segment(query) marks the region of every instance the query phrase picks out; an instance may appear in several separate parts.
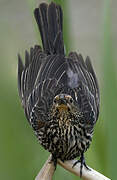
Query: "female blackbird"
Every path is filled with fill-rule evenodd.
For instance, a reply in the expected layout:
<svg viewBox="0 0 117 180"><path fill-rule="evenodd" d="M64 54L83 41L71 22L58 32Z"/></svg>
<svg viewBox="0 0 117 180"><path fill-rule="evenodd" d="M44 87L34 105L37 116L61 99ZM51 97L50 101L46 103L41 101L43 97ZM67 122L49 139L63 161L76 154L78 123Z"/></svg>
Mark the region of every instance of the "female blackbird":
<svg viewBox="0 0 117 180"><path fill-rule="evenodd" d="M63 39L63 15L62 10L60 6L52 2L49 5L45 3L40 4L39 7L34 10L34 14L40 33L42 41L43 49L37 45L33 48L31 48L29 53L25 50L25 65L23 65L20 55L18 55L18 85L19 93L26 116L36 135L41 145L51 153L56 166L57 158L61 159L62 161L69 160L79 157L79 161L77 161L74 165L78 162L81 161L80 175L82 175L82 168L84 164L86 168L87 167L85 163L84 154L89 147L92 140L93 131L99 114L99 89L96 76L94 71L89 57L88 56L84 62L82 55L75 52L70 52L68 56L65 55L65 51Z"/></svg>

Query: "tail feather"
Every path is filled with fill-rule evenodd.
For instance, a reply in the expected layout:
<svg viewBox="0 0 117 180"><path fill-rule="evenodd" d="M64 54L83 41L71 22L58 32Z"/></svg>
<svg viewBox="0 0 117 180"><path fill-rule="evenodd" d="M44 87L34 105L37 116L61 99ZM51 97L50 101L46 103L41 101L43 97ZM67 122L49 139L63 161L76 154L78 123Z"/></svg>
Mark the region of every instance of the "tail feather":
<svg viewBox="0 0 117 180"><path fill-rule="evenodd" d="M64 45L62 33L60 30L59 33L58 33L54 42L54 48L56 53L59 54L64 54Z"/></svg>
<svg viewBox="0 0 117 180"><path fill-rule="evenodd" d="M42 41L44 51L48 54L64 54L64 49L63 34L62 30L63 26L63 19L62 10L60 6L52 2L50 5L48 5L45 3L40 4L39 8L36 8L34 12L35 18L39 28Z"/></svg>
<svg viewBox="0 0 117 180"><path fill-rule="evenodd" d="M48 35L48 31L47 16L47 11L48 5L44 3L40 4L39 8L36 8L34 12L34 14L36 21L38 25L38 29L39 27L41 37L44 50L47 51L47 50L49 51L50 49L48 39L49 41Z"/></svg>

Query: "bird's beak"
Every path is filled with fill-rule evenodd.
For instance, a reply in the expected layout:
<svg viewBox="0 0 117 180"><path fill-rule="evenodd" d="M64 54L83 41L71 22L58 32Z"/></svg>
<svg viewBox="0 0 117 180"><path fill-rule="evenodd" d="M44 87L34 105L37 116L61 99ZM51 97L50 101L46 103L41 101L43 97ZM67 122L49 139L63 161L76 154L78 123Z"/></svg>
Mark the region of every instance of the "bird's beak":
<svg viewBox="0 0 117 180"><path fill-rule="evenodd" d="M66 102L67 101L60 99L62 100L59 100L57 107L59 111L64 111L68 110L68 106Z"/></svg>

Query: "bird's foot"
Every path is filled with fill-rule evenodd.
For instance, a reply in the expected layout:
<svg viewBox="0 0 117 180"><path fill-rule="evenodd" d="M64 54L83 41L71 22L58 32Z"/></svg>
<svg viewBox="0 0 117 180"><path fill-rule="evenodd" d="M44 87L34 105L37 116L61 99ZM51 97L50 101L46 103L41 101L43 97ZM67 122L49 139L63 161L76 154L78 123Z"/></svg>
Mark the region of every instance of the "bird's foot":
<svg viewBox="0 0 117 180"><path fill-rule="evenodd" d="M80 168L80 179L82 176L82 172L83 164L87 170L92 170L86 165L85 161L84 154L82 154L79 160L78 160L73 164L72 168L76 166L77 163L81 163Z"/></svg>

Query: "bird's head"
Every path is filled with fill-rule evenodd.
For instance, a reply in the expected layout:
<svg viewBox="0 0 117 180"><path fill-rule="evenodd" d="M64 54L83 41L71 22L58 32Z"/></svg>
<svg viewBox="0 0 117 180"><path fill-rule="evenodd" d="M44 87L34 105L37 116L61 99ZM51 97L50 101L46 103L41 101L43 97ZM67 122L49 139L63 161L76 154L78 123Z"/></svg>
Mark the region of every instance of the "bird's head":
<svg viewBox="0 0 117 180"><path fill-rule="evenodd" d="M59 94L55 96L53 100L52 111L52 117L57 120L58 119L60 127L61 126L62 126L66 124L67 126L70 125L71 122L75 123L79 123L79 120L83 118L82 113L79 109L76 102L72 97L73 96L71 96L67 94Z"/></svg>
<svg viewBox="0 0 117 180"><path fill-rule="evenodd" d="M70 95L66 94L60 94L56 96L55 97L53 101L54 110L55 109L59 111L60 112L64 112L62 111L67 112L72 111L75 106L74 105L74 101L72 97Z"/></svg>

